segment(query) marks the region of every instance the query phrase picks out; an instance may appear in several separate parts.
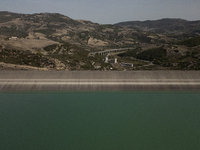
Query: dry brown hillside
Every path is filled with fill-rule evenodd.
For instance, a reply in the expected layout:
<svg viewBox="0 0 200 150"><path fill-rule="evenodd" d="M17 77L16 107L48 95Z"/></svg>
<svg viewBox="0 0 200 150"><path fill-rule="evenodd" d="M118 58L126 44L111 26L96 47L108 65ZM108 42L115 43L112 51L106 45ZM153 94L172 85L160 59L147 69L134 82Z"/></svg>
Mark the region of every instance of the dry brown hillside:
<svg viewBox="0 0 200 150"><path fill-rule="evenodd" d="M13 66L8 64L18 65L14 69L25 68L22 66L30 66L48 70L129 70L160 69L200 69L200 50L199 31L195 30L194 34L188 34L188 30L179 32L179 27L176 31L175 25L182 25L174 20L171 24L173 24L173 32L167 32L171 28L167 28L170 23L169 20L151 22L140 23L136 23L139 28L118 24L119 26L109 24L105 25L95 23L85 20L74 20L61 14L55 13L25 14L20 14L8 12L0 12L0 62L2 62L0 66L1 69L9 68L13 69ZM153 32L152 27L161 30L166 29L165 35L161 32ZM194 24L193 29L197 29L199 28L198 21ZM109 55L108 58L98 54L102 54ZM144 30L143 28L147 29L145 25L148 24L148 30ZM98 51L104 51L97 54ZM125 51L121 49L126 48Z"/></svg>

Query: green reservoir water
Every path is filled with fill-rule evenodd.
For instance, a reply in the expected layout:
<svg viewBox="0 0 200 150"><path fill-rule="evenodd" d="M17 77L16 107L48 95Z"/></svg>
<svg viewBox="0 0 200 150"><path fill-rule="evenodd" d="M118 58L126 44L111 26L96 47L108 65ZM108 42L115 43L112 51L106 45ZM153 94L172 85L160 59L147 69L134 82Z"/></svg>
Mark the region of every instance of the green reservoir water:
<svg viewBox="0 0 200 150"><path fill-rule="evenodd" d="M37 93L31 92L29 93L0 93L0 150L200 150L200 92L57 92Z"/></svg>

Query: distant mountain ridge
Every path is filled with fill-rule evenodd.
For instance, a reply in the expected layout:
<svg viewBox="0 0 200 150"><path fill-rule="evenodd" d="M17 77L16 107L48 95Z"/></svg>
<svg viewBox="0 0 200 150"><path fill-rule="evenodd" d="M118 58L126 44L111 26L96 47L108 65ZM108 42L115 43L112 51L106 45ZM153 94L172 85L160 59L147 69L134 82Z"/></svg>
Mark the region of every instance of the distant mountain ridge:
<svg viewBox="0 0 200 150"><path fill-rule="evenodd" d="M200 33L200 20L196 21L189 21L181 19L177 19L163 18L165 19L156 20L138 21L132 21L122 22L115 24L117 26L133 28L139 29L144 31L148 31L162 34L181 33Z"/></svg>

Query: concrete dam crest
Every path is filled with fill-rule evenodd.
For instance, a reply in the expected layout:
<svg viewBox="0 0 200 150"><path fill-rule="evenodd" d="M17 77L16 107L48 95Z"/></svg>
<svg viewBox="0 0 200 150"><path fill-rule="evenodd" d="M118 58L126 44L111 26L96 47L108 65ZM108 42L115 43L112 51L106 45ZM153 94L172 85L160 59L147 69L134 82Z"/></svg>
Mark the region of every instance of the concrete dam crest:
<svg viewBox="0 0 200 150"><path fill-rule="evenodd" d="M98 71L0 71L0 91L183 91L196 91L200 89L200 71L169 71L161 70L159 71Z"/></svg>

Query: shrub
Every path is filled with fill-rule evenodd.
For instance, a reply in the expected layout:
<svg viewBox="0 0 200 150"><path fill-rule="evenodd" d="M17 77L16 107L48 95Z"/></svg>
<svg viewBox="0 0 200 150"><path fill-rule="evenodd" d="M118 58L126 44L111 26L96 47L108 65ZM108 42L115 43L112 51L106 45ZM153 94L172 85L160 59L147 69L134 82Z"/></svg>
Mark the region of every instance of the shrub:
<svg viewBox="0 0 200 150"><path fill-rule="evenodd" d="M123 57L136 57L136 52L139 50L135 49L133 50L129 50L123 53L119 54L118 55L118 56Z"/></svg>
<svg viewBox="0 0 200 150"><path fill-rule="evenodd" d="M177 44L184 45L190 47L196 46L200 45L200 37L195 37L190 39L188 39L180 42Z"/></svg>
<svg viewBox="0 0 200 150"><path fill-rule="evenodd" d="M1 35L10 36L14 36L19 37L19 38L28 36L29 35L25 32L20 30L17 30L15 26L10 27L12 28L5 27L1 27L0 29L0 33Z"/></svg>
<svg viewBox="0 0 200 150"><path fill-rule="evenodd" d="M42 33L46 35L50 35L56 32L56 30L50 29L43 29L39 30L34 30L34 32L37 32Z"/></svg>
<svg viewBox="0 0 200 150"><path fill-rule="evenodd" d="M156 62L158 63L163 62L166 58L166 50L162 48L153 48L155 49L150 49L146 51L144 51L136 55L136 58L146 60L152 61L157 60Z"/></svg>
<svg viewBox="0 0 200 150"><path fill-rule="evenodd" d="M40 55L42 56L44 54L40 51L39 51L35 54Z"/></svg>
<svg viewBox="0 0 200 150"><path fill-rule="evenodd" d="M55 49L59 46L58 44L54 44L52 45L51 45L44 47L44 50L47 51L51 51Z"/></svg>

